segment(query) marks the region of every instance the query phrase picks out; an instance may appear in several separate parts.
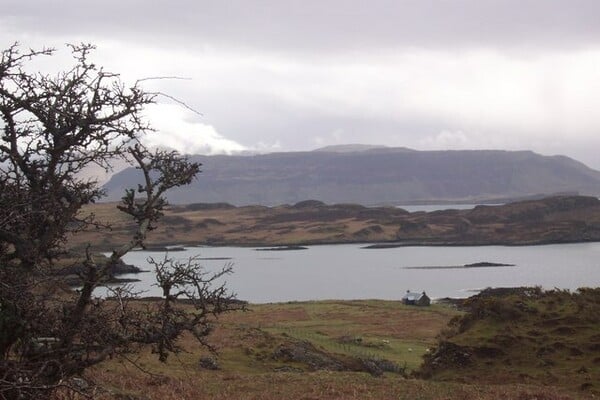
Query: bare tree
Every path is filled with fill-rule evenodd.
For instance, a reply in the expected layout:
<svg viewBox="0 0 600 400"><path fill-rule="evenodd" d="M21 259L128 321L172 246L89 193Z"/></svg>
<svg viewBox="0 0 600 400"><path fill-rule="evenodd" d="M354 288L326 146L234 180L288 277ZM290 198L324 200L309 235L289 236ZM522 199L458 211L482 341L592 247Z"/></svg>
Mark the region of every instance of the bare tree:
<svg viewBox="0 0 600 400"><path fill-rule="evenodd" d="M154 102L156 96L143 91L138 82L128 88L117 75L107 72L90 62L91 45L70 46L74 59L73 67L55 75L28 72L26 66L34 58L54 55L54 49L24 51L16 44L0 53L0 262L0 399L46 398L57 387L66 384L68 378L111 356L132 352L144 345L154 345L162 361L178 348L176 342L182 333L189 331L203 343L211 328L211 317L232 308L232 297L222 285L213 289L212 282L231 271L228 266L216 274L206 276L194 259L184 263L167 260L155 263L159 283L164 291L164 301L132 305L133 294L123 289L115 290L115 299L105 300L93 297L94 289L105 282L114 266L125 253L143 244L148 232L154 228L167 204L165 194L169 189L191 183L201 167L175 152L149 151L139 140L150 128L140 116L143 107ZM138 187L127 190L118 208L134 220L138 227L129 242L114 250L108 261L96 262L93 252L93 243L89 245L80 269L82 288L77 291L67 290L56 274L56 265L66 253L66 238L77 231L99 226L93 214L85 212L85 206L101 199L103 192L96 181L81 178L81 172L91 164L110 170L113 162L121 156L138 167L143 178ZM181 298L187 298L191 305L181 308Z"/></svg>

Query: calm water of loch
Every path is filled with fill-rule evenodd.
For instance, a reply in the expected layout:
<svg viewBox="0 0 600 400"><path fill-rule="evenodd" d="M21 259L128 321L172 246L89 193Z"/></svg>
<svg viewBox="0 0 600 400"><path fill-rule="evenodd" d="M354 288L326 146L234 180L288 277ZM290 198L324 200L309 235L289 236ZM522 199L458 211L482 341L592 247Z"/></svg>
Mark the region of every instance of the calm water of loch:
<svg viewBox="0 0 600 400"><path fill-rule="evenodd" d="M406 290L425 291L433 298L448 297L468 297L480 289L488 287L510 287L526 285L539 285L545 288L575 289L583 286L600 287L600 242L571 244L509 247L501 246L457 247L405 247L385 249L364 249L364 244L311 246L306 250L274 251L257 251L253 248L229 247L198 247L170 253L171 257L183 259L196 255L206 259L201 261L207 270L216 270L229 261L234 265L234 273L226 278L228 287L241 299L256 303L329 299L400 299ZM154 284L153 274L149 272L122 276L142 279L134 284L136 289L146 291L144 295L148 296L161 294ZM124 261L149 270L147 257L162 258L163 253L140 251L131 253L124 257ZM444 266L459 266L483 261L516 265L512 267L462 268L454 269L420 269L411 267ZM230 260L214 260L214 258L227 258Z"/></svg>

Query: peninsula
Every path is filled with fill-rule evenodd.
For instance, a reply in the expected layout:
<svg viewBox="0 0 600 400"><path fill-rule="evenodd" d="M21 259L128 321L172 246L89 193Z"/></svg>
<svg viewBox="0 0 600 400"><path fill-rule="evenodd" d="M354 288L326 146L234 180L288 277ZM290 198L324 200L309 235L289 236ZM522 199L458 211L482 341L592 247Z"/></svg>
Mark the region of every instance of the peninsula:
<svg viewBox="0 0 600 400"><path fill-rule="evenodd" d="M161 248L173 245L182 246L225 245L266 247L345 243L369 243L382 247L414 245L531 245L557 243L600 241L600 201L597 197L579 196L559 196L518 202L495 206L478 206L465 210L450 209L431 212L409 212L399 207L369 207L353 204L338 204L330 205L314 200L304 201L293 205L236 207L225 203L202 203L170 206L165 212L160 224L148 237L147 244L148 248ZM131 234L133 226L116 208L116 203L100 203L92 206L91 210L100 221L112 225L111 230L96 230L79 233L70 239L71 246L76 248L86 243L95 243L98 250L108 249L125 241Z"/></svg>

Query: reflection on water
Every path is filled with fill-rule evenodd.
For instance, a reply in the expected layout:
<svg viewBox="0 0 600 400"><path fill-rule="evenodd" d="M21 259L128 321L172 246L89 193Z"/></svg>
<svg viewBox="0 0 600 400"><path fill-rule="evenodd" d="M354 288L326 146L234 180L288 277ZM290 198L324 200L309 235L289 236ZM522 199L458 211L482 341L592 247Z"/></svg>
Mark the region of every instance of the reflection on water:
<svg viewBox="0 0 600 400"><path fill-rule="evenodd" d="M468 297L478 289L489 287L505 287L541 285L545 288L575 289L584 286L600 286L600 243L508 247L500 246L456 247L407 247L384 249L363 249L361 245L330 245L312 246L302 251L280 251L272 257L251 248L227 247L200 247L172 253L172 257L184 260L195 255L202 257L204 266L209 270L215 270L232 261L235 273L226 278L228 287L242 299L257 303L321 299L400 299L406 290L425 291L432 297ZM147 291L144 295L159 295L160 291L155 287L152 272L121 276L142 279L134 287ZM515 264L512 268L500 267L449 269L422 269L405 267L464 265L479 262ZM147 256L161 257L157 253L131 252L123 260L148 270Z"/></svg>

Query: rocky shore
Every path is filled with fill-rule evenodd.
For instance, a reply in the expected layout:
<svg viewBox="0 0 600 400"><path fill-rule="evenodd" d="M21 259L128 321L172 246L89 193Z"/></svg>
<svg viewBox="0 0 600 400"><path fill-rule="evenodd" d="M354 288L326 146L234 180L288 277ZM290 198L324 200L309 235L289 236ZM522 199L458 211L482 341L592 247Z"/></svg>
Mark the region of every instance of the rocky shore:
<svg viewBox="0 0 600 400"><path fill-rule="evenodd" d="M70 286L81 286L81 281L80 274L84 272L84 267L82 263L70 258L65 264L67 265L60 267L55 270L55 274L64 277L64 281ZM119 260L109 271L109 276L105 283L123 283L140 281L139 279L131 278L120 278L119 275L128 274L135 274L143 272L147 272L138 267ZM100 265L102 265L109 259L101 254L94 255L96 262Z"/></svg>

